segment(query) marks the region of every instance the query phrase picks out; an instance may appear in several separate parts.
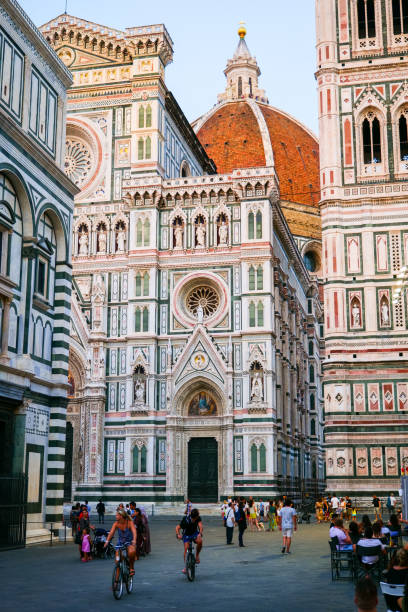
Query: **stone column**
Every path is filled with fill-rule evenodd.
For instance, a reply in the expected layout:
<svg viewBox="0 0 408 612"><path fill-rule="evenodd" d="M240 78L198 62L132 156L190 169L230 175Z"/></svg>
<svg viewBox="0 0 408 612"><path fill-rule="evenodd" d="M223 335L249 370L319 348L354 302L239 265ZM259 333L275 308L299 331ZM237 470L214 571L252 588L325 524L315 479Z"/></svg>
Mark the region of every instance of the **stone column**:
<svg viewBox="0 0 408 612"><path fill-rule="evenodd" d="M9 329L9 324L10 306L12 301L10 297L3 297L3 302L4 306L3 310L2 325L1 334L2 332L1 345L1 352L0 357L4 359L8 357L8 351Z"/></svg>
<svg viewBox="0 0 408 612"><path fill-rule="evenodd" d="M14 414L13 452L12 467L12 472L16 474L24 472L25 444L26 412L30 404L29 400L23 400L23 402L19 407L15 409Z"/></svg>

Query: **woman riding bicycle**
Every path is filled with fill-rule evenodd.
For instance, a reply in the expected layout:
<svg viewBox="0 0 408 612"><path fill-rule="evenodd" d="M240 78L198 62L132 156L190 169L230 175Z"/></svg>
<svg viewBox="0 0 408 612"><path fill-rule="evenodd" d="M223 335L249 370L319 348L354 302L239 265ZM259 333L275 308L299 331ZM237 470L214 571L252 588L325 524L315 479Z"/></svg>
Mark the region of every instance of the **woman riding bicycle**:
<svg viewBox="0 0 408 612"><path fill-rule="evenodd" d="M108 546L109 542L114 536L117 529L118 531L118 545L122 546L126 545L130 570L130 576L134 576L134 562L136 554L136 530L133 521L126 511L121 509L116 512L116 519L109 533L105 544L105 548Z"/></svg>
<svg viewBox="0 0 408 612"><path fill-rule="evenodd" d="M178 538L183 540L184 544L184 559L186 558L186 554L189 546L190 541L194 541L197 545L196 552L196 563L200 564L200 559L199 555L203 544L202 538L203 534L203 526L198 509L193 509L189 515L183 517L180 523L176 528L176 534ZM183 569L183 573L185 573L185 569ZM181 529L184 533L181 534Z"/></svg>

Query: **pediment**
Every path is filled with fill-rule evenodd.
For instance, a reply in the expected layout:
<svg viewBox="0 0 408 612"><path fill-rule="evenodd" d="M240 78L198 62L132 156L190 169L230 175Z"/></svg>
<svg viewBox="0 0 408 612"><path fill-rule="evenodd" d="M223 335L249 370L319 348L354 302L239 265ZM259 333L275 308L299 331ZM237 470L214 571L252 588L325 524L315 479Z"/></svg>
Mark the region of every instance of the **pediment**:
<svg viewBox="0 0 408 612"><path fill-rule="evenodd" d="M58 56L68 68L72 69L73 68L90 67L104 65L110 65L118 63L114 58L107 58L104 56L94 53L78 49L70 45L64 45L55 50Z"/></svg>
<svg viewBox="0 0 408 612"><path fill-rule="evenodd" d="M177 386L182 383L185 379L194 375L208 375L224 384L225 380L226 366L225 359L222 354L215 346L208 332L204 326L198 324L192 335L185 347L179 355L173 371L175 384Z"/></svg>

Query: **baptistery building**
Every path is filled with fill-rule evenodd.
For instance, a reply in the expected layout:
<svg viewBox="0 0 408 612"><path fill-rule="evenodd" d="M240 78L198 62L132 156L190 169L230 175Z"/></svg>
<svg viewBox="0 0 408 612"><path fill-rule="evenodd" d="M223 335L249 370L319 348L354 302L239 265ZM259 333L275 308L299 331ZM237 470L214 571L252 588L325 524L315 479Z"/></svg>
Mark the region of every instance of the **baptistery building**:
<svg viewBox="0 0 408 612"><path fill-rule="evenodd" d="M65 172L81 190L75 199L73 234L73 283L65 487L66 499L103 499L112 504L125 498L157 502L178 502L188 496L196 502L213 502L236 493L266 497L287 491L298 494L320 490L323 480L321 382L322 315L320 299L321 244L319 202L319 150L316 138L295 119L271 106L258 82L261 70L247 47L244 28L240 27L237 49L225 68L226 86L213 109L190 125L164 80L166 67L173 59L173 41L163 24L116 30L64 14L41 27L43 34L73 75L68 100Z"/></svg>

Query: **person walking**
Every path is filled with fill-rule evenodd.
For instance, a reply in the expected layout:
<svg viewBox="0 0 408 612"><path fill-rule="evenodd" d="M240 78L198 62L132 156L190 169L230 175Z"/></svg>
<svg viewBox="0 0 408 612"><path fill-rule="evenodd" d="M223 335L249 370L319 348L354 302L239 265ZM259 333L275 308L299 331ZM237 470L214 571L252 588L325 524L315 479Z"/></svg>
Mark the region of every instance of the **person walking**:
<svg viewBox="0 0 408 612"><path fill-rule="evenodd" d="M284 506L278 512L278 520L279 528L282 532L283 538L282 554L286 553L290 555L290 549L293 530L296 531L297 529L297 514L295 509L291 505L291 501L285 498Z"/></svg>
<svg viewBox="0 0 408 612"><path fill-rule="evenodd" d="M274 500L270 500L267 515L268 523L268 527L267 531L274 531L275 528L277 524L276 523L276 517L277 509L276 504Z"/></svg>
<svg viewBox="0 0 408 612"><path fill-rule="evenodd" d="M144 528L145 534L145 553L148 554L151 552L151 544L150 531L148 517L147 513L144 506L140 506L140 509Z"/></svg>
<svg viewBox="0 0 408 612"><path fill-rule="evenodd" d="M235 525L234 511L232 506L232 502L229 502L227 510L225 514L226 537L226 541L227 545L231 545L233 542L232 543L234 525Z"/></svg>
<svg viewBox="0 0 408 612"><path fill-rule="evenodd" d="M376 522L378 520L382 520L381 509L381 502L379 498L375 495L373 495L373 501L372 501L374 508L375 518Z"/></svg>
<svg viewBox="0 0 408 612"><path fill-rule="evenodd" d="M103 499L99 499L99 501L96 507L96 508L98 515L98 523L100 524L104 524L105 506L102 500Z"/></svg>
<svg viewBox="0 0 408 612"><path fill-rule="evenodd" d="M235 514L235 521L238 526L238 535L239 547L245 547L243 540L243 534L247 527L246 514L245 512L244 501L240 500L238 504L238 508Z"/></svg>
<svg viewBox="0 0 408 612"><path fill-rule="evenodd" d="M393 493L391 492L387 499L387 503L386 504L389 514L389 519L393 513L394 515L395 513L395 511L396 499Z"/></svg>

